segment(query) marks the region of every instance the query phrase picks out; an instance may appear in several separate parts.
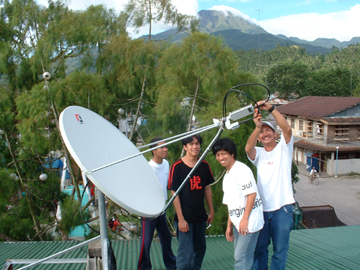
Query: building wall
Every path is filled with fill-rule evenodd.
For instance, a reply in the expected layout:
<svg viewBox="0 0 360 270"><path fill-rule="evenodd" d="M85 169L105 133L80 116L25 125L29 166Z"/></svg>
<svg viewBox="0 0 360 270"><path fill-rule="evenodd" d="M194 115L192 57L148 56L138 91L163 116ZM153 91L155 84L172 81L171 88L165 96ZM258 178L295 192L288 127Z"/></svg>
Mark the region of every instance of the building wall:
<svg viewBox="0 0 360 270"><path fill-rule="evenodd" d="M328 125L327 128L328 133L327 134L327 141L328 143L333 142L334 142L335 132L335 126Z"/></svg>
<svg viewBox="0 0 360 270"><path fill-rule="evenodd" d="M295 146L293 153L293 160L298 163L301 163L306 164L306 159L304 153L304 149L296 147Z"/></svg>
<svg viewBox="0 0 360 270"><path fill-rule="evenodd" d="M344 174L348 174L352 172L360 173L360 159L345 159L337 160L336 162L336 158L332 163L330 158L329 160L328 158L327 167L327 172L331 175L336 175L336 171L338 175Z"/></svg>
<svg viewBox="0 0 360 270"><path fill-rule="evenodd" d="M357 126L353 125L355 126L350 126L349 133L349 141L354 142L354 141L358 141L359 139L359 126Z"/></svg>

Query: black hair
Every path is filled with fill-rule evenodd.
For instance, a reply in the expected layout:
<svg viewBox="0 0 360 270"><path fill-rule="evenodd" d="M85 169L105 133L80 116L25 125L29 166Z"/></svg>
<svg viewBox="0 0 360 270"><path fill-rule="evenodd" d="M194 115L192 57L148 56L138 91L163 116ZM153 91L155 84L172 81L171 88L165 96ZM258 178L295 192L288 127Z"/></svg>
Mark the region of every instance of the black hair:
<svg viewBox="0 0 360 270"><path fill-rule="evenodd" d="M183 146L187 145L187 144L192 142L194 137L197 138L197 139L201 146L202 142L202 137L198 134L194 135L193 135L189 137L185 138L182 140L182 144Z"/></svg>
<svg viewBox="0 0 360 270"><path fill-rule="evenodd" d="M218 139L214 144L212 147L212 151L215 156L217 152L221 150L227 151L230 155L234 155L235 160L237 157L237 151L235 143L230 139L228 138L224 138L222 139Z"/></svg>
<svg viewBox="0 0 360 270"><path fill-rule="evenodd" d="M162 141L163 139L164 138L157 137L155 138L154 138L150 141L150 145L149 148L151 149L156 147L157 145L158 147L158 143L155 142ZM151 151L152 155L153 156L154 156L153 151Z"/></svg>

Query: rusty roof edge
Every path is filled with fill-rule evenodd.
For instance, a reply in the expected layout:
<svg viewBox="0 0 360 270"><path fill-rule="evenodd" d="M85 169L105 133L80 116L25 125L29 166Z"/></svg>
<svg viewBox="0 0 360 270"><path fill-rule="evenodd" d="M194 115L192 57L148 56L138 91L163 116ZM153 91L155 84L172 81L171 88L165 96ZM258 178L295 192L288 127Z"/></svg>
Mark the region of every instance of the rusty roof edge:
<svg viewBox="0 0 360 270"><path fill-rule="evenodd" d="M334 112L327 115L326 117L328 117L337 113L350 109L360 104L360 102L358 102L351 105L348 105L348 107L344 107L344 108Z"/></svg>

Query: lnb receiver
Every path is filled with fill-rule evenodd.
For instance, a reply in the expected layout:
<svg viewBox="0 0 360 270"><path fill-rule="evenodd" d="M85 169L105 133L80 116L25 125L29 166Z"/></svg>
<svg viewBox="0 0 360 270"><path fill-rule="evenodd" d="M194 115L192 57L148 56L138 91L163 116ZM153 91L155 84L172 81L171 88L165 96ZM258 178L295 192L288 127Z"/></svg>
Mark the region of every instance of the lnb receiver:
<svg viewBox="0 0 360 270"><path fill-rule="evenodd" d="M252 105L248 105L248 106L243 107L235 111L229 113L229 119L233 121L235 121L242 118L252 114L254 114L254 107Z"/></svg>

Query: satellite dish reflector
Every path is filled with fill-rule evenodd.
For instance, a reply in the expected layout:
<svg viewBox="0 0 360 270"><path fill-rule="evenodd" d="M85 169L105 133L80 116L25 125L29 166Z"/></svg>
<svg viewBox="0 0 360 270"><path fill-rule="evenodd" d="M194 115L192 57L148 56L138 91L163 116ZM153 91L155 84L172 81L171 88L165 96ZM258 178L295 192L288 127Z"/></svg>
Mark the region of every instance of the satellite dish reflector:
<svg viewBox="0 0 360 270"><path fill-rule="evenodd" d="M131 212L140 216L147 217L153 217L158 215L164 210L165 202L165 198L160 184L153 170L143 155L139 155L116 164L97 170L96 169L139 153L139 151L131 141L111 123L99 115L85 108L77 106L69 106L60 115L60 132L67 148L73 158L82 171L86 173L95 170L94 172L87 174L87 177L108 197L117 204Z"/></svg>

